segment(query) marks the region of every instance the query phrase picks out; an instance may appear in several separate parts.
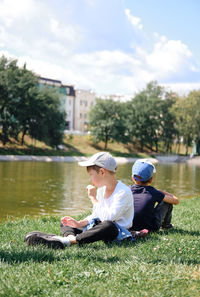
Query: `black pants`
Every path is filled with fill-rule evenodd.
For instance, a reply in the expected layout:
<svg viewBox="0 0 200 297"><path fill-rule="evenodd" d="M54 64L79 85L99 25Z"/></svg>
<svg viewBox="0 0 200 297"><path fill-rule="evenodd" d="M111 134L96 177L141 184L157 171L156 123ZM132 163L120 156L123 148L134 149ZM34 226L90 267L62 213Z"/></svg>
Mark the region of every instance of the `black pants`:
<svg viewBox="0 0 200 297"><path fill-rule="evenodd" d="M113 241L117 236L118 234L118 230L115 224L111 221L107 221L101 222L99 221L95 226L88 230L84 232L83 233L83 228L73 228L68 226L64 226L61 222L61 231L64 237L65 236L72 235L76 236L76 239L79 245L83 244L90 243L102 240L106 243Z"/></svg>
<svg viewBox="0 0 200 297"><path fill-rule="evenodd" d="M155 221L156 229L158 229L162 226L165 226L170 224L171 223L172 215L173 205L162 201L162 202L158 204L155 208L155 212L154 213L155 217Z"/></svg>

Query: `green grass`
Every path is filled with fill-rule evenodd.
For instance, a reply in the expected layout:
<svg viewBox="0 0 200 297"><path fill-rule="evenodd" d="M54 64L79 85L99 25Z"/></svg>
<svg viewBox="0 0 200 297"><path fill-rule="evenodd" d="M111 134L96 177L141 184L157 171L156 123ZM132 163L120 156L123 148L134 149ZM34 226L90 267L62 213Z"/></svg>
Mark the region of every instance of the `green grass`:
<svg viewBox="0 0 200 297"><path fill-rule="evenodd" d="M167 231L161 231L132 243L125 242L120 245L112 244L108 246L101 242L91 244L84 247L73 246L64 250L52 250L42 246L28 247L23 241L24 236L28 231L37 230L59 234L59 217L43 217L35 219L26 218L1 224L0 241L0 296L4 297L37 296L87 296L96 297L101 296L111 297L126 296L142 297L146 296L175 297L198 297L200 290L200 244L199 240L200 230L200 217L199 206L200 198L183 200L174 208L173 221L175 228Z"/></svg>
<svg viewBox="0 0 200 297"><path fill-rule="evenodd" d="M13 140L4 146L0 142L0 155L26 155L49 156L89 156L100 151L104 151L105 150L103 141L97 144L94 144L92 136L88 135L66 135L63 140L64 149L60 150L56 150L46 145L42 142L38 141L34 141L27 136L25 139L25 144L22 146L20 143ZM137 146L132 144L125 144L114 142L108 142L107 152L108 151L115 156L128 157L146 158L152 155L152 151L140 152Z"/></svg>

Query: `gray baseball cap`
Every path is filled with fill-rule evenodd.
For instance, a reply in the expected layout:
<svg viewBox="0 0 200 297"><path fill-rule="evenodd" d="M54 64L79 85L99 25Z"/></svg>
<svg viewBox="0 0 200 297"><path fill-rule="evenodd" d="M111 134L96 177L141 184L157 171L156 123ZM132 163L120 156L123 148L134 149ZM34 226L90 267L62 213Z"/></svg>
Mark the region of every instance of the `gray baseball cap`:
<svg viewBox="0 0 200 297"><path fill-rule="evenodd" d="M115 160L110 153L106 152L101 152L94 154L92 157L85 161L78 162L79 165L82 166L87 166L85 167L96 165L107 170L114 172L116 172L117 166L117 164Z"/></svg>

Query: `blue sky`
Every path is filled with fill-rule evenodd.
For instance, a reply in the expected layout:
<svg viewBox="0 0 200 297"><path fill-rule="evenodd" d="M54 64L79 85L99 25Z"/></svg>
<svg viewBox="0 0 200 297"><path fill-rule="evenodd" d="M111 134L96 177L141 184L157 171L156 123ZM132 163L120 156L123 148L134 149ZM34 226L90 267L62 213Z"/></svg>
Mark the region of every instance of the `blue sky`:
<svg viewBox="0 0 200 297"><path fill-rule="evenodd" d="M90 0L0 0L0 56L4 54L8 57L18 59L20 67L25 61L28 68L41 76L62 80L66 84L72 84L76 88L91 89L98 94L133 94L143 89L149 81L156 80L160 84L171 90L184 94L191 90L200 88L200 52L199 37L200 19L200 0Z"/></svg>

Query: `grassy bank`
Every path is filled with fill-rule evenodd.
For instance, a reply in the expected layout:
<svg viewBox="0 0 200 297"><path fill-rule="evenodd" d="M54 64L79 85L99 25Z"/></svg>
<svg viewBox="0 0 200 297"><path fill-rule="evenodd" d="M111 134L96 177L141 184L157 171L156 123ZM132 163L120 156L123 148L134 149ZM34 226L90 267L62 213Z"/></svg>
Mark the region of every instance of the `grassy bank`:
<svg viewBox="0 0 200 297"><path fill-rule="evenodd" d="M37 141L33 140L28 137L25 138L25 143L22 147L18 142L14 141L4 146L0 143L0 155L28 155L51 156L76 156L91 155L99 151L105 150L103 141L97 144L94 144L92 136L88 135L66 135L63 142L63 149L57 150L51 148L46 145L42 142ZM144 158L150 156L152 156L152 152L147 150L141 153L139 146L134 145L130 144L125 144L113 142L109 142L107 150L115 156L130 157L140 157ZM181 146L180 154L184 154L184 148L185 147ZM174 147L174 153L178 150Z"/></svg>
<svg viewBox="0 0 200 297"><path fill-rule="evenodd" d="M51 217L45 217L33 220L26 218L13 222L8 222L0 225L0 269L1 273L0 296L4 297L37 296L102 296L110 297L127 296L142 297L146 296L175 297L195 297L199 296L200 284L200 261L199 246L200 224L199 204L200 198L182 201L174 210L173 222L176 228L167 231L161 231L146 238L132 243L127 242L120 245L112 244L107 246L103 243L94 243L84 247L73 246L64 250L52 250L42 246L28 247L23 241L24 235L28 232L34 230L41 230L45 232L59 233L59 218Z"/></svg>

